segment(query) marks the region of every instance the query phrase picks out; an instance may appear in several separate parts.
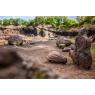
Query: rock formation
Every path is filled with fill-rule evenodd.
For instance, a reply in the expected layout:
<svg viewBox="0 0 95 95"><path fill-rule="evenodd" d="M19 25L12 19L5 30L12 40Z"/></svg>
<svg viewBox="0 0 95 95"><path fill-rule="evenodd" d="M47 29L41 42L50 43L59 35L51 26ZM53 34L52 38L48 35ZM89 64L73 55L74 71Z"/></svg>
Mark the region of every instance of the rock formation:
<svg viewBox="0 0 95 95"><path fill-rule="evenodd" d="M92 58L90 50L91 43L87 36L84 35L84 31L82 30L80 30L78 35L76 37L75 42L75 46L74 50L70 52L70 55L73 60L73 64L74 63L82 67L87 69L91 67L92 63Z"/></svg>

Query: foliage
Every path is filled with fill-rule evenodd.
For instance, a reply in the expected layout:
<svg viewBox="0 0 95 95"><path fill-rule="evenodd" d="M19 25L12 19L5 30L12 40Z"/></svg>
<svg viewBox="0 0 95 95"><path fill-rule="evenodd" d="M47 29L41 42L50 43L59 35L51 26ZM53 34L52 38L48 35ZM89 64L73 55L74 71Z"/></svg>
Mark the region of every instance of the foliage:
<svg viewBox="0 0 95 95"><path fill-rule="evenodd" d="M73 26L77 27L78 25L79 27L79 29L83 27L82 24L84 24L84 22L87 22L87 24L95 24L95 16L77 16L76 21L77 19L77 22L73 20L68 19L68 17L66 16L37 16L32 20L27 21L19 18L12 19L14 18L0 20L0 25L21 25L25 27L31 26L31 25L46 24L50 24L54 27L56 28L59 27L57 28L63 27L67 27L65 28L69 29Z"/></svg>
<svg viewBox="0 0 95 95"><path fill-rule="evenodd" d="M84 26L82 24L80 27L77 28L80 29Z"/></svg>
<svg viewBox="0 0 95 95"><path fill-rule="evenodd" d="M95 17L91 19L91 24L95 24Z"/></svg>
<svg viewBox="0 0 95 95"><path fill-rule="evenodd" d="M95 48L91 50L91 53L95 54Z"/></svg>
<svg viewBox="0 0 95 95"><path fill-rule="evenodd" d="M95 61L95 59L92 60Z"/></svg>
<svg viewBox="0 0 95 95"><path fill-rule="evenodd" d="M77 16L76 20L78 21L79 26L80 26L85 22L87 22L89 24L94 24L95 22L95 16Z"/></svg>
<svg viewBox="0 0 95 95"><path fill-rule="evenodd" d="M2 20L0 20L0 25L2 25Z"/></svg>
<svg viewBox="0 0 95 95"><path fill-rule="evenodd" d="M73 61L73 59L71 57L69 61Z"/></svg>

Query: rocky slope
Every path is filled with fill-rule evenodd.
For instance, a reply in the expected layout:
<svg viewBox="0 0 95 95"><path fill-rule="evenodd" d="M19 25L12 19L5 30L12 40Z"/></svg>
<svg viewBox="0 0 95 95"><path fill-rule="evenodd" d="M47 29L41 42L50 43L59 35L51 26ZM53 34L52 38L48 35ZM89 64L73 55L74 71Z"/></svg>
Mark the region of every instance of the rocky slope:
<svg viewBox="0 0 95 95"><path fill-rule="evenodd" d="M6 42L11 35L18 35L22 37L24 39L22 40L29 39L28 41L33 39L33 37L43 37L48 39L49 38L53 38L59 35L64 36L74 37L78 34L79 30L77 29L68 30L66 29L60 29L54 28L50 25L40 25L36 26L31 26L27 27L15 28L8 28L10 29L4 28L0 28L0 43L2 43L2 44ZM95 25L91 25L93 26L88 26L84 27L86 33L88 37L89 37L95 34Z"/></svg>

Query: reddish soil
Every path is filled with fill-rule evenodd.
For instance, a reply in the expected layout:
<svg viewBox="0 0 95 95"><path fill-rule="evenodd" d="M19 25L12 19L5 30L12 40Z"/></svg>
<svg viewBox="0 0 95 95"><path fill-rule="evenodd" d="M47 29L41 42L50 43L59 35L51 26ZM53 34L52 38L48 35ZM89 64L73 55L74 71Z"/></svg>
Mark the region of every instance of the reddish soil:
<svg viewBox="0 0 95 95"><path fill-rule="evenodd" d="M71 62L70 59L69 52L62 52L62 49L61 49L56 46L56 42L54 41L47 41L45 42L38 42L34 44L28 44L21 46L3 46L5 45L0 46L0 48L4 48L13 49L17 51L22 52L29 55L36 57L42 62L42 64L46 66L54 69L59 71L61 73L65 75L70 79L94 79L95 77L95 62L93 62L92 67L92 69L87 70L77 66L78 65L73 64L72 60ZM53 51L51 50L56 50L63 54L67 59L67 61L66 65L59 63L51 63L47 61L46 56L50 51Z"/></svg>

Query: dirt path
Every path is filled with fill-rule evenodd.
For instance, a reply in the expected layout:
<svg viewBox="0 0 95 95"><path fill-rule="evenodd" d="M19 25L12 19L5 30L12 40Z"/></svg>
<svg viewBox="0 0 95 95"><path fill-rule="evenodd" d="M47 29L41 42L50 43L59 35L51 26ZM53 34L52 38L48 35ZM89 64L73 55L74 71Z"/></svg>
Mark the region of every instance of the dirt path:
<svg viewBox="0 0 95 95"><path fill-rule="evenodd" d="M34 44L29 44L22 46L0 46L0 48L4 48L13 49L17 51L23 52L24 53L38 58L43 64L44 65L48 67L52 68L59 71L61 73L65 75L70 79L91 79L95 78L95 62L93 62L92 67L94 69L90 70L92 69L86 70L81 68L76 65L72 63L74 62L70 61L69 52L61 52L63 51L56 46L56 42L54 41L48 41L44 42L38 42ZM59 63L51 63L47 61L46 56L48 53L52 51L52 50L56 50L63 54L67 59L67 61L66 65Z"/></svg>

